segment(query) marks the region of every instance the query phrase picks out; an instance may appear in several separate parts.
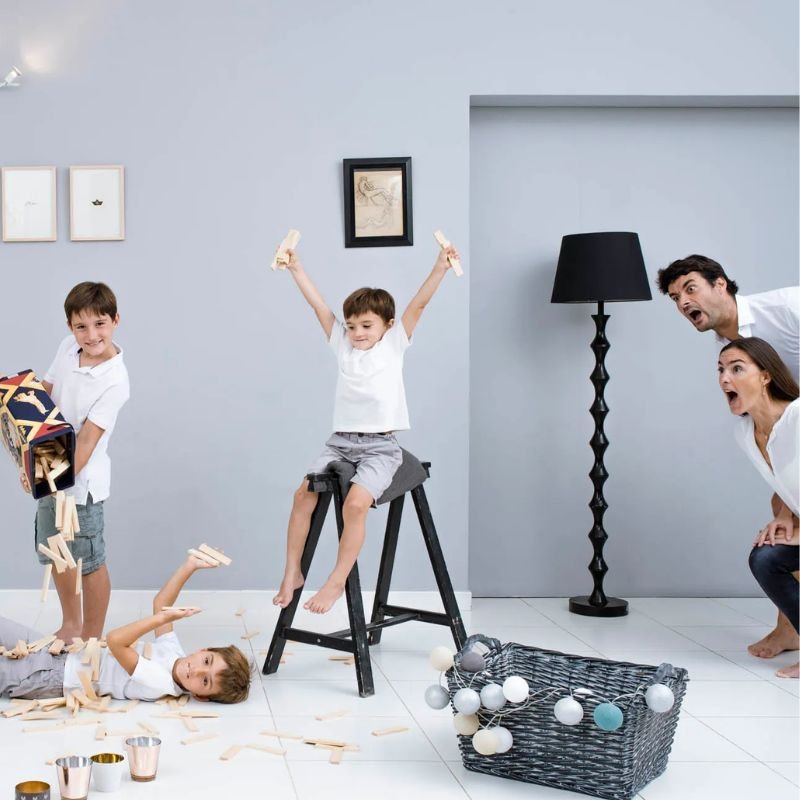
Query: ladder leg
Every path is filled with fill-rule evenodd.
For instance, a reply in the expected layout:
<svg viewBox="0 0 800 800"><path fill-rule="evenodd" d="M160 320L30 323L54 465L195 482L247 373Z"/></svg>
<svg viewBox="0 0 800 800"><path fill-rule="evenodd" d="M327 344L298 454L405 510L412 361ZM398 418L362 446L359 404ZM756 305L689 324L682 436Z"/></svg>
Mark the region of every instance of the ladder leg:
<svg viewBox="0 0 800 800"><path fill-rule="evenodd" d="M374 683L368 646L362 596L357 561L347 578L345 585L345 592L358 687L360 697L374 696ZM337 483L333 488L338 537L341 538L344 527L341 492Z"/></svg>
<svg viewBox="0 0 800 800"><path fill-rule="evenodd" d="M420 484L411 491L423 535L440 594L446 614L450 621L450 627L456 648L460 650L467 637L445 561L423 486Z"/></svg>
<svg viewBox="0 0 800 800"><path fill-rule="evenodd" d="M296 589L289 604L281 610L262 670L262 674L272 674L277 672L286 642L283 633L286 628L291 627L302 593L303 587ZM301 560L301 571L304 577L307 575L324 523L331 500L331 492L320 492L318 496L317 503L311 517L308 535Z"/></svg>
<svg viewBox="0 0 800 800"><path fill-rule="evenodd" d="M405 495L402 495L391 501L388 515L383 548L380 563L372 614L371 623L382 622L385 618L384 609L388 599L397 546ZM368 639L370 645L380 644L382 629L378 628L370 633Z"/></svg>

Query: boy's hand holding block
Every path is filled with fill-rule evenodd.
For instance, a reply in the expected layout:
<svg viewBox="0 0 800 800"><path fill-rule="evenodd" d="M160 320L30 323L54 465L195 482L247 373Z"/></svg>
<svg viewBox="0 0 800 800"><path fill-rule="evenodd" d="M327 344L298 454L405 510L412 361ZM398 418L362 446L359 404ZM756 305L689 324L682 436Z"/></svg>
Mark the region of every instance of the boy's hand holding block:
<svg viewBox="0 0 800 800"><path fill-rule="evenodd" d="M441 230L437 230L434 234L434 238L443 250L451 246L451 242L445 237ZM463 275L463 271L459 259L448 256L448 261L455 275L459 277Z"/></svg>
<svg viewBox="0 0 800 800"><path fill-rule="evenodd" d="M232 560L222 552L210 547L204 543L195 548L190 548L187 552L208 567L215 567L221 564L227 566L231 564Z"/></svg>
<svg viewBox="0 0 800 800"><path fill-rule="evenodd" d="M285 269L289 261L289 257L287 253L289 249L294 250L300 240L301 236L299 231L292 229L282 241L278 248L271 264L272 270L281 269Z"/></svg>

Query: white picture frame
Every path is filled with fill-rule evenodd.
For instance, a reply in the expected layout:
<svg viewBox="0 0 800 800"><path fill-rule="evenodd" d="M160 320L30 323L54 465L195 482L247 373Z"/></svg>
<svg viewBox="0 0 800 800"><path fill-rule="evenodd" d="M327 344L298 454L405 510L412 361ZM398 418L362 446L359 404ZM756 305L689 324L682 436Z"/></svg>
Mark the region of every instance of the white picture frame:
<svg viewBox="0 0 800 800"><path fill-rule="evenodd" d="M87 165L70 167L70 240L75 241L112 241L125 239L124 176L124 165Z"/></svg>
<svg viewBox="0 0 800 800"><path fill-rule="evenodd" d="M7 242L51 242L57 240L57 218L56 167L51 166L0 167L0 182L2 186L2 241Z"/></svg>

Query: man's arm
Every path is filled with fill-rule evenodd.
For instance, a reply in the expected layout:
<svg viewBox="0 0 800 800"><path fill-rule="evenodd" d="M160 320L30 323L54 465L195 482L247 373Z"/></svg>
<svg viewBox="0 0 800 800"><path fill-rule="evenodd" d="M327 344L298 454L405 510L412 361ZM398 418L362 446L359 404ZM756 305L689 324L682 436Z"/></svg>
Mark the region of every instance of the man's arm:
<svg viewBox="0 0 800 800"><path fill-rule="evenodd" d="M330 339L331 334L335 320L335 316L325 302L320 293L305 271L294 250L288 249L287 253L289 257L289 262L287 266L303 296L314 311L325 333L326 339Z"/></svg>
<svg viewBox="0 0 800 800"><path fill-rule="evenodd" d="M410 338L425 308L438 288L445 274L450 267L448 257L458 259L459 255L456 249L452 246L441 249L431 272L407 307L402 316L402 321L406 334Z"/></svg>

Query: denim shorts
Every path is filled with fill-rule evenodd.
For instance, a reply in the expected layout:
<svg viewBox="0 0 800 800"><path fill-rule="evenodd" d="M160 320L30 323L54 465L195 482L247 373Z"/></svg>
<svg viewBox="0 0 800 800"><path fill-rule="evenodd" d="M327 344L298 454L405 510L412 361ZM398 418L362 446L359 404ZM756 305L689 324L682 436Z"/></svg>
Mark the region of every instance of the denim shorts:
<svg viewBox="0 0 800 800"><path fill-rule="evenodd" d="M82 575L87 575L97 570L105 563L104 520L103 502L94 503L90 493L85 505L76 505L80 530L74 534L74 541L66 542L75 560L82 558ZM40 543L48 546L47 539L58 534L55 524L55 495L50 495L39 500L35 521L35 546L40 565L52 563L50 559L37 550Z"/></svg>
<svg viewBox="0 0 800 800"><path fill-rule="evenodd" d="M376 502L390 485L393 477L403 460L402 451L393 434L336 432L327 441L323 451L311 467L308 473L321 473L326 471L328 464L334 461L348 461L357 468L352 482L365 488Z"/></svg>

